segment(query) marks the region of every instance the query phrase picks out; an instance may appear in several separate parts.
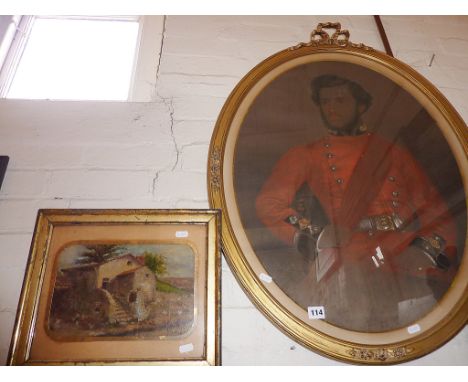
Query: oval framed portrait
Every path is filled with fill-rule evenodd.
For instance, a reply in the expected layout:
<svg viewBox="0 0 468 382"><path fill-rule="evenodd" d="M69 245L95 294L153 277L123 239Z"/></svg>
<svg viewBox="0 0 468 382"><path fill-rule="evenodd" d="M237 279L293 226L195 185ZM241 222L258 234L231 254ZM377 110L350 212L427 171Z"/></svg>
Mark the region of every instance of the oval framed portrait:
<svg viewBox="0 0 468 382"><path fill-rule="evenodd" d="M402 363L431 352L454 336L466 324L468 313L467 207L468 137L466 124L447 100L431 83L405 64L379 51L348 41L349 33L336 24L319 24L308 42L283 50L260 63L243 78L228 98L219 116L211 143L208 170L209 195L211 207L223 210L222 239L224 254L237 280L258 309L283 332L306 347L342 361L373 364Z"/></svg>

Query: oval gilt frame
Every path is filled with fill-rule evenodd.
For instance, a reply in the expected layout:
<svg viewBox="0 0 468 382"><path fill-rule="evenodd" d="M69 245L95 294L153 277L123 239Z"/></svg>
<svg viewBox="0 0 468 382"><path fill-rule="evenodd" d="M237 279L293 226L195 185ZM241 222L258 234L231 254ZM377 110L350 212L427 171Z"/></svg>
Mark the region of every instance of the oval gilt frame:
<svg viewBox="0 0 468 382"><path fill-rule="evenodd" d="M209 151L208 175L209 198L211 207L221 209L223 213L222 228L222 242L224 255L239 283L256 307L275 325L283 332L299 343L326 356L347 362L370 364L389 364L403 362L423 356L439 347L451 338L466 324L468 315L468 260L466 245L466 196L468 192L468 159L468 135L465 122L442 94L428 80L404 63L383 53L361 44L354 44L348 41L349 32L340 30L340 24L319 24L309 43L302 43L274 54L256 66L239 82L226 101L217 120ZM459 218L459 240L463 249L460 264L449 288L437 302L435 308L404 327L391 327L387 330L375 331L351 330L330 324L323 320L310 320L306 309L291 298L280 283L270 273L259 256L259 245L253 242L251 234L246 232L247 208L240 205L249 194L240 190L242 172L237 169L243 163L250 164L262 161L261 154L274 144L274 132L269 131L267 126L253 123L257 106L263 99L267 91L274 93L272 84L281 79L286 83L290 75L303 71L306 78L311 72L326 72L325 66L336 72L346 69L350 75L369 77L368 84L374 76L409 94L430 116L437 126L438 134L444 138L461 175L459 191L463 195L461 221ZM285 116L286 120L297 121L299 112L292 107L290 115ZM330 38L324 28L336 28L336 33ZM252 158L240 157L249 150L254 153ZM266 100L264 104L273 108L274 102ZM247 142L251 142L253 148L245 149ZM382 109L387 109L384 101ZM288 131L290 137L294 132Z"/></svg>

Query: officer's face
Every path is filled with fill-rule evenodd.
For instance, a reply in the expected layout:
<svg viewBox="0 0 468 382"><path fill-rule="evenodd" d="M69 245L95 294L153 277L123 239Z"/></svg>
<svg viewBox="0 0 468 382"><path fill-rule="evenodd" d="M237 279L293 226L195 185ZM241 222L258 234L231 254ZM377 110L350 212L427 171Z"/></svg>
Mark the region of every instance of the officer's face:
<svg viewBox="0 0 468 382"><path fill-rule="evenodd" d="M339 130L349 130L355 127L364 108L363 105L359 105L346 84L337 86L321 88L319 92L319 104L324 122L331 128Z"/></svg>

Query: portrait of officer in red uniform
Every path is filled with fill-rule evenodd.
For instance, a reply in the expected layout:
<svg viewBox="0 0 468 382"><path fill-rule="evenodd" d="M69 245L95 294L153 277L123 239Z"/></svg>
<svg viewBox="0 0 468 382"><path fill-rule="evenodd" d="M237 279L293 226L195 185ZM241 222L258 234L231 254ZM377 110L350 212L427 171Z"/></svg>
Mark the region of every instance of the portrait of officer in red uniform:
<svg viewBox="0 0 468 382"><path fill-rule="evenodd" d="M374 132L374 128L366 126L361 118L372 105L372 97L361 85L347 78L325 74L311 80L311 99L318 107L328 134L318 140L290 148L278 161L257 196L255 204L257 217L272 234L286 245L295 248L304 257L307 276L296 286L295 299L303 306L324 306L326 321L343 328L361 331L380 331L406 326L432 309L450 284L456 270L456 233L454 221L444 200L422 167L406 148ZM319 220L314 212L298 199L298 192L305 187L317 199L327 219L326 224Z"/></svg>

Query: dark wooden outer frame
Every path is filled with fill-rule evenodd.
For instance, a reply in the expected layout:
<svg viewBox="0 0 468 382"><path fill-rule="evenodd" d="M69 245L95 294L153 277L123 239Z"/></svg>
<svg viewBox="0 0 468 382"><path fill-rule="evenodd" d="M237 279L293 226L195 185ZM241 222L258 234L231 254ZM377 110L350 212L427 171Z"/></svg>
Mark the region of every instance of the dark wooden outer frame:
<svg viewBox="0 0 468 382"><path fill-rule="evenodd" d="M279 288L262 281L258 270L262 267L245 238L245 232L239 218L233 187L233 165L238 132L244 118L255 99L268 82L288 69L306 63L324 60L355 63L385 75L413 95L417 94L422 105L428 109L449 142L453 154L462 173L465 195L468 195L468 159L468 131L464 121L441 93L428 81L407 65L385 54L361 44L354 44L348 41L349 32L340 30L340 24L321 25L312 32L311 41L281 51L263 61L254 68L239 82L226 101L217 120L210 147L208 169L208 183L210 206L223 210L222 235L223 253L239 283L253 303L265 316L283 332L299 343L326 356L347 362L370 364L390 364L403 362L420 357L440 347L464 327L468 318L468 260L466 244L461 265L452 286L442 301L449 309L436 321L426 317L424 322L427 326L419 333L394 335L393 331L374 334L364 333L352 333L348 336L341 336L342 330L324 331L322 326L308 325L303 318L286 307L281 301ZM322 28L331 27L338 31L330 38Z"/></svg>
<svg viewBox="0 0 468 382"><path fill-rule="evenodd" d="M220 237L221 213L216 210L113 210L46 209L38 211L36 225L25 275L7 363L9 365L193 365L221 365L221 317L220 312L221 292L220 263ZM162 358L94 360L79 361L68 359L49 361L31 360L29 354L34 337L38 308L41 296L41 291L44 281L46 259L54 229L59 226L84 225L103 224L111 226L117 224L121 225L142 224L185 225L203 225L206 229L206 254L205 252L206 276L201 293L204 293L205 305L204 338L205 345L203 358L194 358L189 356L176 359Z"/></svg>

